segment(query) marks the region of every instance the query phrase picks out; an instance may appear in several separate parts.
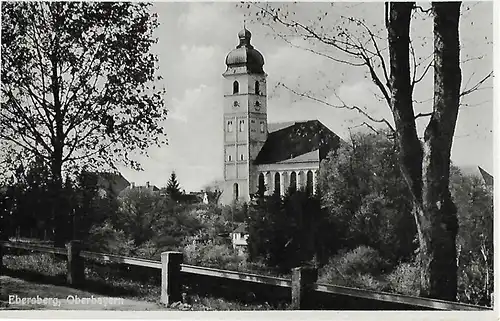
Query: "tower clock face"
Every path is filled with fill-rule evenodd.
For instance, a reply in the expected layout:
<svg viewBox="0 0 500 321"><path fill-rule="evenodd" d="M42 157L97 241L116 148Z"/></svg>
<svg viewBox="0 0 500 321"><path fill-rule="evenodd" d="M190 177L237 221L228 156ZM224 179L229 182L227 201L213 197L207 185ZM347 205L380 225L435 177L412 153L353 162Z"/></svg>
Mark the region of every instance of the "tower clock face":
<svg viewBox="0 0 500 321"><path fill-rule="evenodd" d="M233 108L238 108L240 105L238 101L234 101L233 104Z"/></svg>
<svg viewBox="0 0 500 321"><path fill-rule="evenodd" d="M261 109L261 105L259 101L256 101L255 104L255 110L258 111Z"/></svg>

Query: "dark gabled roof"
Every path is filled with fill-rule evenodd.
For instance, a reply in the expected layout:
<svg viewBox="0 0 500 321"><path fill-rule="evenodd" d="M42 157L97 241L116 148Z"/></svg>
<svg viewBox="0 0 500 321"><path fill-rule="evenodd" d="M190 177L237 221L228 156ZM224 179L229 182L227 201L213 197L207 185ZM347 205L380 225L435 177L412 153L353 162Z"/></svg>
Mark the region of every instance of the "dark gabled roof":
<svg viewBox="0 0 500 321"><path fill-rule="evenodd" d="M319 150L319 160L325 159L329 151L337 149L341 142L341 138L317 120L308 120L310 121L295 122L290 125L269 133L266 141L256 159L254 164L271 164L285 161L293 159L302 159L298 156L310 153L308 158L316 157L313 152Z"/></svg>
<svg viewBox="0 0 500 321"><path fill-rule="evenodd" d="M479 166L478 167L478 168L482 176L484 181L487 186L493 186L493 184L494 180L492 175L487 172Z"/></svg>
<svg viewBox="0 0 500 321"><path fill-rule="evenodd" d="M288 122L270 123L268 125L268 131L269 133L277 131L290 126L294 125L297 122L295 121L286 121Z"/></svg>
<svg viewBox="0 0 500 321"><path fill-rule="evenodd" d="M246 223L240 223L238 226L232 233L238 233L247 234L248 232L248 227Z"/></svg>
<svg viewBox="0 0 500 321"><path fill-rule="evenodd" d="M105 172L93 172L97 177L97 185L101 188L111 192L115 195L119 195L121 191L122 191L131 184L119 173Z"/></svg>

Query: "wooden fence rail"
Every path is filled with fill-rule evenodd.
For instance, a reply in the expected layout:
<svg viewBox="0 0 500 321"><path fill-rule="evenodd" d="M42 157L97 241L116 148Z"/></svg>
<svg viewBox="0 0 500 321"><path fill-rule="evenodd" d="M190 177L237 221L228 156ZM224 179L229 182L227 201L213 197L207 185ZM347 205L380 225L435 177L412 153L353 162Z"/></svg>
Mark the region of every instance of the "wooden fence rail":
<svg viewBox="0 0 500 321"><path fill-rule="evenodd" d="M85 251L80 241L72 241L67 244L66 249L22 243L0 241L0 275L2 271L2 257L6 253L5 249L18 249L63 255L67 255L67 283L71 286L76 286L84 283L84 260L111 262L121 264L151 268L161 270L161 302L168 305L174 302L182 300L181 292L183 276L199 276L215 280L235 282L236 285L244 290L250 285L258 285L287 290L290 289L289 296L293 309L314 309L317 297L327 301L337 300L348 303L354 301L367 303L375 309L454 310L488 311L492 308L467 304L388 293L317 283L317 269L309 267L300 267L293 269L291 279L266 276L262 275L183 264L183 254L179 252L163 252L159 261ZM346 305L357 307L355 303ZM359 309L363 309L360 305Z"/></svg>

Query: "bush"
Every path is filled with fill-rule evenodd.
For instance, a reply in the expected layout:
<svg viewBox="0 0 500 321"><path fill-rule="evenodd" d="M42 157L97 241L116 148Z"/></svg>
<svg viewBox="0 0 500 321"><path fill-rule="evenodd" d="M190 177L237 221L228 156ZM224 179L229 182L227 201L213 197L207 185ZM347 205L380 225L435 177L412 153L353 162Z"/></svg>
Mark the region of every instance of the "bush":
<svg viewBox="0 0 500 321"><path fill-rule="evenodd" d="M134 241L126 237L124 232L120 230L116 230L109 222L105 222L104 224L92 227L89 234L88 245L89 243L89 249L96 252L114 254L125 255L129 255L134 246Z"/></svg>
<svg viewBox="0 0 500 321"><path fill-rule="evenodd" d="M200 243L194 242L185 246L184 251L185 257L188 263L191 264L222 269L233 270L240 270L244 264L245 258L241 256L228 245L221 244L217 244L211 241L204 243Z"/></svg>
<svg viewBox="0 0 500 321"><path fill-rule="evenodd" d="M491 293L493 293L493 279L492 281L493 271L492 266L488 272L484 266L484 262L480 262L479 260L473 260L467 265L459 268L458 275L458 301L471 304L491 306L492 302ZM490 274L486 278L486 273ZM485 281L489 279L489 284Z"/></svg>
<svg viewBox="0 0 500 321"><path fill-rule="evenodd" d="M365 246L361 246L351 251L338 254L330 259L329 263L321 268L319 272L319 282L354 287L375 290L382 290L387 286L380 276L386 268L387 264L376 250Z"/></svg>
<svg viewBox="0 0 500 321"><path fill-rule="evenodd" d="M65 259L57 259L53 254L43 253L33 253L29 254L12 256L14 255L5 255L3 259L4 261L4 266L8 269L16 271L28 271L37 273L48 276L52 276L65 275L67 271L67 265Z"/></svg>
<svg viewBox="0 0 500 321"><path fill-rule="evenodd" d="M410 262L412 263L402 263L397 266L387 277L388 285L391 291L397 292L397 293L416 296L419 294L420 282L420 273L419 268L416 263Z"/></svg>

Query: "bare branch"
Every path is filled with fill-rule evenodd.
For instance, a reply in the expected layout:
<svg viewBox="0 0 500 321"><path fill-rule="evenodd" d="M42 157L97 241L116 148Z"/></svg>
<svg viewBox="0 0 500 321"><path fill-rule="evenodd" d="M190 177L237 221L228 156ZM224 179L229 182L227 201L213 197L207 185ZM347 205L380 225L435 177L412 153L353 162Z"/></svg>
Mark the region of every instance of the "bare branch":
<svg viewBox="0 0 500 321"><path fill-rule="evenodd" d="M413 118L417 119L421 117L428 117L433 115L433 112L428 112L430 113L420 113L418 114Z"/></svg>
<svg viewBox="0 0 500 321"><path fill-rule="evenodd" d="M371 125L366 122L364 122L359 125L348 127L349 130L365 126L367 127L377 134L380 134L380 132L378 131Z"/></svg>
<svg viewBox="0 0 500 321"><path fill-rule="evenodd" d="M366 117L371 121L379 123L385 123L389 129L394 132L395 131L391 124L385 118L377 119L373 117L361 108L355 105L349 106L334 92L334 94L338 100L343 104L341 105L335 105L325 100L317 98L305 93L298 92L294 90L283 84L280 85L293 93L298 96L312 100L330 107L341 109L355 110Z"/></svg>
<svg viewBox="0 0 500 321"><path fill-rule="evenodd" d="M430 69L434 64L434 60L432 60L426 67L423 72L421 76L416 79L414 77L413 86L421 81L426 75ZM416 76L416 71L415 74Z"/></svg>
<svg viewBox="0 0 500 321"><path fill-rule="evenodd" d="M339 59L334 57L306 47L300 46L294 44L283 36L278 34L278 38L279 37L288 44L293 47L304 50L329 59L339 63L345 64L353 66L363 66L366 64L364 63L355 63L344 60Z"/></svg>
<svg viewBox="0 0 500 321"><path fill-rule="evenodd" d="M460 97L462 97L471 93L479 89L481 85L491 77L493 76L493 71L492 71L482 79L475 85L469 89L463 91L460 95Z"/></svg>

